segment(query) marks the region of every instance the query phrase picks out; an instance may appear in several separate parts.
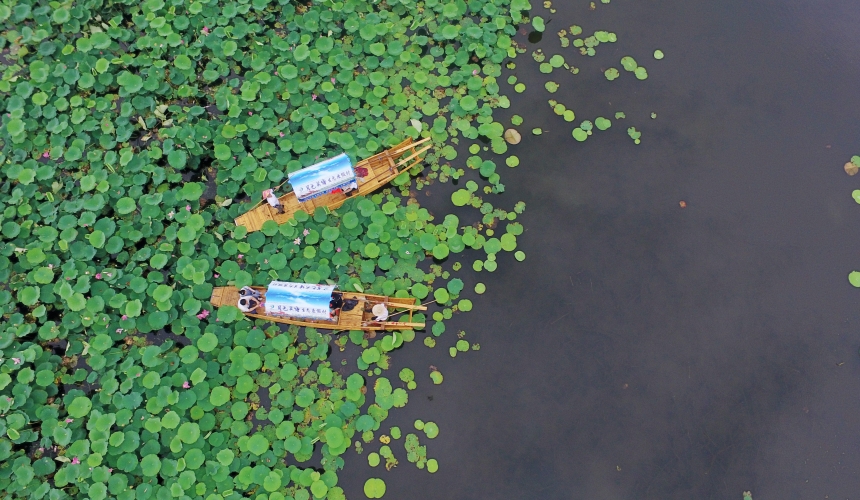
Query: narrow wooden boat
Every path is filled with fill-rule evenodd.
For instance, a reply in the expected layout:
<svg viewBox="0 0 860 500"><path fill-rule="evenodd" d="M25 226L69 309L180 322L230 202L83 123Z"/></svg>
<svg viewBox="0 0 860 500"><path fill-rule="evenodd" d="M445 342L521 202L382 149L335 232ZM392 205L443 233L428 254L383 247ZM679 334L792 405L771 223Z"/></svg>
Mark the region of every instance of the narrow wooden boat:
<svg viewBox="0 0 860 500"><path fill-rule="evenodd" d="M247 317L306 327L334 330L359 330L370 331L424 328L425 322L413 322L413 312L426 310L427 306L415 305L415 298L401 298L359 293L343 292L343 300L356 299L360 303L351 311L341 311L339 315L331 321L302 319L262 314L244 313ZM216 308L225 305L237 305L239 298L239 290L234 286L214 287L210 302ZM381 322L373 321L374 316L370 310L372 305L384 303L390 311L390 316L404 316L404 321L385 321ZM267 287L252 287L265 297Z"/></svg>
<svg viewBox="0 0 860 500"><path fill-rule="evenodd" d="M342 192L328 193L301 203L292 191L278 197L284 208L284 213L280 214L266 202L262 201L249 211L235 219L236 226L245 226L249 232L259 231L265 221L272 220L279 224L286 222L300 209L312 215L317 207L325 207L331 210L338 208L349 198L372 193L392 180L397 176L417 165L423 160L422 154L430 149L430 144L421 148L416 147L430 140L427 138L414 142L409 138L396 146L357 163L353 168L366 168L369 175L358 179L358 189L348 195Z"/></svg>

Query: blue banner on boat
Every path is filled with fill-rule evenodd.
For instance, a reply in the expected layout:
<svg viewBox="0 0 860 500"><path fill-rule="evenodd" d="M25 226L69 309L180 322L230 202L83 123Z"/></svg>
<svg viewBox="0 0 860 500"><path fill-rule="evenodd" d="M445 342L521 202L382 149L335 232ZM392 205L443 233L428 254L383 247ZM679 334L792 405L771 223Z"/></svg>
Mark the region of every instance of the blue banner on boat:
<svg viewBox="0 0 860 500"><path fill-rule="evenodd" d="M269 284L266 294L265 301L266 314L311 319L327 320L331 319L329 305L335 286L288 282L274 281Z"/></svg>
<svg viewBox="0 0 860 500"><path fill-rule="evenodd" d="M299 201L303 202L333 191L339 188L357 187L354 170L350 158L343 152L339 155L316 164L288 174L288 179Z"/></svg>

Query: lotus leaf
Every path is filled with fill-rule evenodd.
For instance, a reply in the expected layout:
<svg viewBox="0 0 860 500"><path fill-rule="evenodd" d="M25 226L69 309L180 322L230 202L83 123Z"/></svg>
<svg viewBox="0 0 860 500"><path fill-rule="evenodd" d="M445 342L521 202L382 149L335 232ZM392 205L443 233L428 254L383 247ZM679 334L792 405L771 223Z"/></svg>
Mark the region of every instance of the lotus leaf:
<svg viewBox="0 0 860 500"><path fill-rule="evenodd" d="M371 499L378 498L382 498L386 490L386 486L383 480L378 478L370 478L365 482L364 487L364 492L367 497Z"/></svg>
<svg viewBox="0 0 860 500"><path fill-rule="evenodd" d="M599 129L600 130L606 130L611 127L611 122L610 120L603 117L597 117L594 122L595 127Z"/></svg>

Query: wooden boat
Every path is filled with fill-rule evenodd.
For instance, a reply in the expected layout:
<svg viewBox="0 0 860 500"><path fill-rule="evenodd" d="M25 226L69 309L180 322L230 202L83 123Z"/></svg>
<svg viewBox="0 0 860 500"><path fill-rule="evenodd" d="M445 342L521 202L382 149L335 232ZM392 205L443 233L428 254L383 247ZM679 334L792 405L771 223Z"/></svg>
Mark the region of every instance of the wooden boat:
<svg viewBox="0 0 860 500"><path fill-rule="evenodd" d="M430 149L430 144L418 150L418 146L431 139L427 138L414 142L409 138L396 146L357 163L354 168L362 167L368 169L368 175L358 179L358 189L348 195L342 192L328 193L301 203L292 191L278 197L284 208L284 213L280 215L275 208L262 201L249 211L235 219L236 226L245 226L249 232L259 231L265 221L272 220L279 224L285 223L300 209L312 215L317 207L325 207L332 211L340 206L348 199L355 196L372 193L392 180L397 176L417 165L424 159L420 155Z"/></svg>
<svg viewBox="0 0 860 500"><path fill-rule="evenodd" d="M400 298L360 293L343 292L343 300L356 299L360 302L352 311L341 311L337 317L332 321L293 318L263 314L244 313L247 317L306 327L334 330L356 330L373 331L424 328L425 322L412 322L414 312L427 310L427 306L415 305L415 298ZM210 302L216 308L225 305L237 305L239 298L239 290L234 286L214 287ZM390 311L390 316L401 315L406 316L405 321L387 321L379 322L373 321L373 315L370 311L370 306L384 302ZM251 287L260 292L265 299L266 287Z"/></svg>

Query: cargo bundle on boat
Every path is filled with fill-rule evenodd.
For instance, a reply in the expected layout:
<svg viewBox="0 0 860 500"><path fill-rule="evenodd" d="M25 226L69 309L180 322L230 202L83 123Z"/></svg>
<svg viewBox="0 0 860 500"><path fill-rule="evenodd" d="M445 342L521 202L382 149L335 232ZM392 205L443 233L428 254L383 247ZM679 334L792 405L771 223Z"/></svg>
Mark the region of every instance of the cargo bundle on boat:
<svg viewBox="0 0 860 500"><path fill-rule="evenodd" d="M286 223L299 209L311 214L320 206L332 210L338 208L350 197L372 193L389 182L402 173L418 165L423 159L421 155L430 149L429 145L419 149L429 138L414 142L408 138L398 145L352 165L351 161L345 153L303 169L290 173L287 180L291 190L280 196L272 190L267 190L264 195L268 202L262 201L249 211L235 219L236 226L245 226L249 232L259 231L266 221L272 220L279 224Z"/></svg>
<svg viewBox="0 0 860 500"><path fill-rule="evenodd" d="M363 330L368 331L424 328L424 322L413 322L413 312L426 310L425 306L415 303L417 299L338 291L334 285L324 285L273 281L266 287L245 287L241 289L231 286L214 288L210 301L214 307L237 306L247 317L300 326L334 330Z"/></svg>

